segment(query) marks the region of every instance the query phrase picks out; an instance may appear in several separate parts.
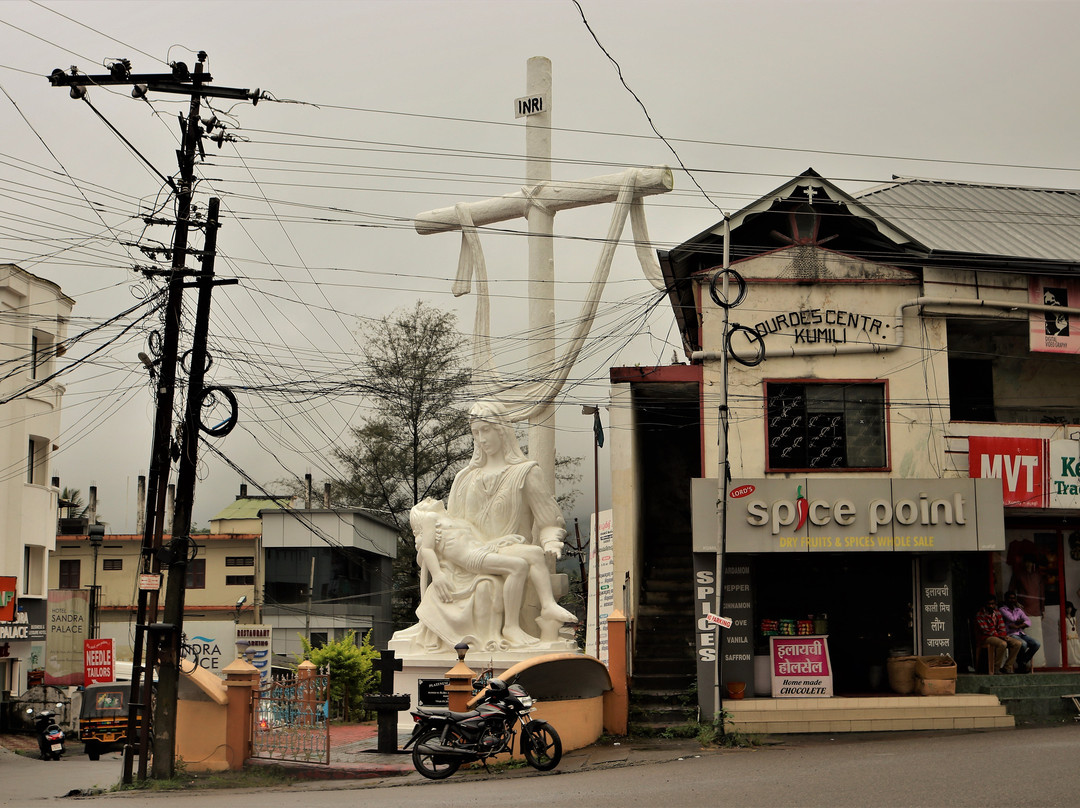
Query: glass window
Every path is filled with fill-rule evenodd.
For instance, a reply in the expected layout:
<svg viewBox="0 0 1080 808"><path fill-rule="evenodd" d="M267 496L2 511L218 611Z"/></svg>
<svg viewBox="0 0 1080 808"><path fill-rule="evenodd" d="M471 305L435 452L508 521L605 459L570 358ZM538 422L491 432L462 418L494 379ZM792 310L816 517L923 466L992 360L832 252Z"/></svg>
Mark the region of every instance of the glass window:
<svg viewBox="0 0 1080 808"><path fill-rule="evenodd" d="M81 587L80 576L80 559L61 559L58 566L59 570L59 578L58 585L60 589L78 589Z"/></svg>
<svg viewBox="0 0 1080 808"><path fill-rule="evenodd" d="M123 559L116 558L118 559L103 559L103 570L110 571L119 571L123 569Z"/></svg>
<svg viewBox="0 0 1080 808"><path fill-rule="evenodd" d="M254 556L227 556L225 560L225 567L254 567Z"/></svg>
<svg viewBox="0 0 1080 808"><path fill-rule="evenodd" d="M886 439L885 388L884 382L813 383L772 381L765 384L769 470L788 469L811 470L860 469L884 469L888 465Z"/></svg>
<svg viewBox="0 0 1080 808"><path fill-rule="evenodd" d="M225 582L227 586L240 585L254 585L254 575L227 575Z"/></svg>
<svg viewBox="0 0 1080 808"><path fill-rule="evenodd" d="M187 566L186 589L205 589L205 575L206 559L198 558L189 562Z"/></svg>

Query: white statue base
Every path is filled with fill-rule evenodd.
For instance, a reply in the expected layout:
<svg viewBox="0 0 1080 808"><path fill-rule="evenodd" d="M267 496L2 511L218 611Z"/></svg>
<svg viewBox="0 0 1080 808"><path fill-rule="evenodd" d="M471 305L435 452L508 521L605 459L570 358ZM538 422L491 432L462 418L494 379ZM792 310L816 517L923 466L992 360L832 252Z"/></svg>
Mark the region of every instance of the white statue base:
<svg viewBox="0 0 1080 808"><path fill-rule="evenodd" d="M421 690L427 695L444 687L449 681L446 674L458 662L454 655L404 655L397 656L402 662L402 670L394 673L394 693L410 695L410 710L421 706ZM534 649L501 652L496 655L469 652L463 662L478 676L487 669L493 669L495 677L518 663L533 657L562 652L581 653L580 649L572 646L554 651L546 649ZM398 713L398 734L411 734L414 723L408 710ZM432 704L425 706L440 706Z"/></svg>

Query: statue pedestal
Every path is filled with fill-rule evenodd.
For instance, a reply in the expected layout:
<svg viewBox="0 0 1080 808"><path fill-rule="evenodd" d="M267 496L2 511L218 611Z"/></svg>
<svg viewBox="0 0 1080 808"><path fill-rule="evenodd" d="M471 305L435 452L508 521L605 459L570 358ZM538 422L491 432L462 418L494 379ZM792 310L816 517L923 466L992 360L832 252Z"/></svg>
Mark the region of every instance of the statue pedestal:
<svg viewBox="0 0 1080 808"><path fill-rule="evenodd" d="M445 693L445 687L448 682L447 673L458 662L453 653L433 655L401 655L402 667L394 676L394 692L410 695L410 710L421 706L420 695L430 696L438 692ZM517 650L488 654L478 652L468 654L463 662L478 675L490 667L496 676L520 662L539 656L550 654L550 650ZM414 722L408 711L398 713L398 732L404 734L411 733ZM444 701L443 705L431 704L423 706L446 706Z"/></svg>

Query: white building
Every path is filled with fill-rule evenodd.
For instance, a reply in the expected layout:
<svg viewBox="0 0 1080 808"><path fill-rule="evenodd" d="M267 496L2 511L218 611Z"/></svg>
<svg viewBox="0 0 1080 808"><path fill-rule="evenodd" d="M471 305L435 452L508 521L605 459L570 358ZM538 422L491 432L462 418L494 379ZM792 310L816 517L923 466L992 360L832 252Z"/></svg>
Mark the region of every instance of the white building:
<svg viewBox="0 0 1080 808"><path fill-rule="evenodd" d="M40 666L43 651L47 589L48 555L55 545L59 493L50 476L51 457L57 446L63 385L52 378L57 369L56 357L62 354L73 300L62 293L59 286L10 264L0 264L0 582L0 690L20 692L26 687L26 671Z"/></svg>

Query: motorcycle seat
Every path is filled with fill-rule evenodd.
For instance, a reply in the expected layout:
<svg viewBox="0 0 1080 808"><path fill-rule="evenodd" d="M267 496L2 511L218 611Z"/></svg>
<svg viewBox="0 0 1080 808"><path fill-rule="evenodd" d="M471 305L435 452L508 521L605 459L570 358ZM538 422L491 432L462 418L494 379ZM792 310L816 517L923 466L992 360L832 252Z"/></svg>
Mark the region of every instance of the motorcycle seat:
<svg viewBox="0 0 1080 808"><path fill-rule="evenodd" d="M419 712L431 716L439 716L448 718L454 721L462 721L479 715L479 711L475 710L460 712L451 711L447 708L428 707L420 708Z"/></svg>

